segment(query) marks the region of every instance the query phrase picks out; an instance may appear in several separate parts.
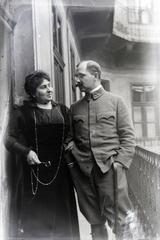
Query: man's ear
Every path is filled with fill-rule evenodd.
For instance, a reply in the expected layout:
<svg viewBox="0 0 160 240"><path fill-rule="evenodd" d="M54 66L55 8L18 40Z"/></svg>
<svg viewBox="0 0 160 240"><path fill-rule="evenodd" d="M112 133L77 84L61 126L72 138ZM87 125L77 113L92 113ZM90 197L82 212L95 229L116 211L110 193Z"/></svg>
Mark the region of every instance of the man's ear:
<svg viewBox="0 0 160 240"><path fill-rule="evenodd" d="M94 74L95 78L98 78L98 73L96 71Z"/></svg>

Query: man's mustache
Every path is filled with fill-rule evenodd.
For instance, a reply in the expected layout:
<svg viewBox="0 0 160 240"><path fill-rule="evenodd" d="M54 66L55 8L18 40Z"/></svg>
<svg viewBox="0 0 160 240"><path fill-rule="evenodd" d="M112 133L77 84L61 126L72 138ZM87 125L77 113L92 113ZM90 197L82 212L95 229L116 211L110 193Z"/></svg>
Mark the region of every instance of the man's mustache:
<svg viewBox="0 0 160 240"><path fill-rule="evenodd" d="M82 83L76 83L75 86L78 87L82 86L84 84Z"/></svg>

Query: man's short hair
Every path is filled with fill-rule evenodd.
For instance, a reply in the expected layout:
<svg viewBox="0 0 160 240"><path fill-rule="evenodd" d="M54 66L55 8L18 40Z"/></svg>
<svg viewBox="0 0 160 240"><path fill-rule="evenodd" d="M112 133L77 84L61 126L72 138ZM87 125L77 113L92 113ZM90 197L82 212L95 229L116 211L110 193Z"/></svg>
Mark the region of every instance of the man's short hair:
<svg viewBox="0 0 160 240"><path fill-rule="evenodd" d="M78 67L82 62L86 62L87 63L86 68L86 70L90 72L91 75L92 73L92 75L97 72L98 74L99 79L101 79L101 69L100 65L96 62L92 60L85 60L87 61L82 61L78 63L76 67Z"/></svg>

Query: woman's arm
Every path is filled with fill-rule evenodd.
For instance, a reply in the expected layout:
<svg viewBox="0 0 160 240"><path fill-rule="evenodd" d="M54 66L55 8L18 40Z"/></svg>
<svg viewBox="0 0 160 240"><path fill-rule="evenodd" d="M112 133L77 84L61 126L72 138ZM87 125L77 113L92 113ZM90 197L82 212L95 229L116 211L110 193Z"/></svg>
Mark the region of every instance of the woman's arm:
<svg viewBox="0 0 160 240"><path fill-rule="evenodd" d="M11 152L27 156L30 150L31 149L25 146L20 142L19 138L22 132L22 130L24 127L24 120L21 112L18 107L14 112L9 121L6 131L4 135L4 144L7 150Z"/></svg>

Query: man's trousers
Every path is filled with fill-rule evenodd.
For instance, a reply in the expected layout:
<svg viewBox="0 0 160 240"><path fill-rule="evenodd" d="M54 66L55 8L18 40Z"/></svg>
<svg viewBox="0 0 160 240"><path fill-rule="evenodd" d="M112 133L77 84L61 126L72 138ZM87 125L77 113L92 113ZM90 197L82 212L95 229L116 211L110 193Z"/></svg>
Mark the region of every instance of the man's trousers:
<svg viewBox="0 0 160 240"><path fill-rule="evenodd" d="M74 164L70 169L71 176L77 193L80 210L87 220L91 225L104 224L107 220L109 225L115 233L115 203L114 194L115 196L114 187L115 187L114 182L114 171L113 164L107 173L103 173L95 162L93 168L91 175L87 176L82 172L77 163ZM132 206L128 194L128 186L126 178L125 170L122 165L117 167L118 193L118 231L123 232L126 227L126 218L128 211L132 210Z"/></svg>

